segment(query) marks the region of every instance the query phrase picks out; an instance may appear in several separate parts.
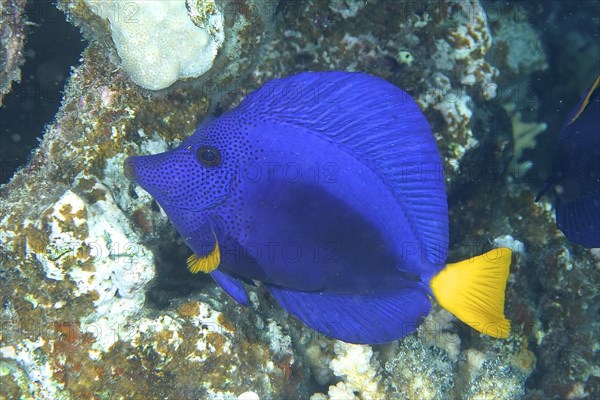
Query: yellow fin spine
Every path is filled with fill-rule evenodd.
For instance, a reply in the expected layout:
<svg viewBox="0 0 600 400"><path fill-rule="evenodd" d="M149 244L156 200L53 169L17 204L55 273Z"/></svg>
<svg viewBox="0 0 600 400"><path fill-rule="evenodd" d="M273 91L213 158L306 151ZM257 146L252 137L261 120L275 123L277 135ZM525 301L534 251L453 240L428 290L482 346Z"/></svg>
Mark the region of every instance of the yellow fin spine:
<svg viewBox="0 0 600 400"><path fill-rule="evenodd" d="M215 246L212 252L205 256L204 257L200 257L193 253L187 260L187 264L188 270L194 274L200 272L208 273L213 271L219 266L220 262L220 252L218 242L215 236Z"/></svg>
<svg viewBox="0 0 600 400"><path fill-rule="evenodd" d="M573 123L578 119L585 109L589 103L591 97L600 84L600 76L598 76L591 88L586 95L578 111L574 117L570 120L569 125Z"/></svg>
<svg viewBox="0 0 600 400"><path fill-rule="evenodd" d="M496 338L508 338L510 334L510 321L504 316L505 290L510 267L512 252L509 248L498 248L476 257L459 262L450 264L431 279L430 284L434 296L440 305L465 323L480 332Z"/></svg>

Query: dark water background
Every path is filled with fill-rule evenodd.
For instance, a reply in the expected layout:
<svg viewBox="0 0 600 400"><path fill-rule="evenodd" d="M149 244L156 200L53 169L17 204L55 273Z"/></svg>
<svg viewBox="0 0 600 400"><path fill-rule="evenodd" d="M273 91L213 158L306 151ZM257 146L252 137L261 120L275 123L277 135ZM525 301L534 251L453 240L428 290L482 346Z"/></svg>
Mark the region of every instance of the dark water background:
<svg viewBox="0 0 600 400"><path fill-rule="evenodd" d="M86 44L83 40L78 28L67 22L63 13L58 11L51 0L28 1L26 17L31 24L26 27L27 37L24 50L25 64L21 68L22 77L20 83L13 83L12 92L4 97L4 103L0 110L0 184L7 182L17 169L27 161L31 152L38 145L38 139L42 137L45 125L51 123L60 105L64 86L70 74L71 67L77 66L80 55Z"/></svg>

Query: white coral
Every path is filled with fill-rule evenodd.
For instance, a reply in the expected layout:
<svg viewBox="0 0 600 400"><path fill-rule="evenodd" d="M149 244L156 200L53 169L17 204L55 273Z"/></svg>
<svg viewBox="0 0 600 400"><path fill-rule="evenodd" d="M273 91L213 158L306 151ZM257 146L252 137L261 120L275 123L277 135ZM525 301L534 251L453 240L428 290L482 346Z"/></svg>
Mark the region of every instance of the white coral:
<svg viewBox="0 0 600 400"><path fill-rule="evenodd" d="M33 243L28 243L29 252L40 262L49 278L57 280L70 279L76 285L72 295L78 297L91 293L96 297L94 302L95 312L85 317L81 322L84 331L91 332L95 338L93 349L105 351L118 339L122 328L130 318L141 310L145 299L144 286L155 276L153 253L136 242L137 236L130 227L126 217L115 203L108 189L97 182L93 189L98 193L103 193L102 198L92 203L88 201L71 190L67 190L60 199L45 211L41 220L35 224L39 229L45 226L50 228L49 245L43 249Z"/></svg>
<svg viewBox="0 0 600 400"><path fill-rule="evenodd" d="M211 9L211 13L203 13L207 20L199 24L197 14L189 15L185 0L84 0L94 13L109 20L113 42L122 61L122 65L135 83L147 89L156 90L166 88L179 79L200 76L209 70L224 39L224 18L211 1L198 1L202 6Z"/></svg>
<svg viewBox="0 0 600 400"><path fill-rule="evenodd" d="M383 399L382 395L379 389L380 381L380 367L371 347L367 345L357 345L341 342L337 342L333 348L337 357L331 361L330 366L335 375L344 379L345 385L339 387L331 386L329 390L329 395L331 399L341 398L336 395L341 391L346 391L350 389L359 393L361 399Z"/></svg>

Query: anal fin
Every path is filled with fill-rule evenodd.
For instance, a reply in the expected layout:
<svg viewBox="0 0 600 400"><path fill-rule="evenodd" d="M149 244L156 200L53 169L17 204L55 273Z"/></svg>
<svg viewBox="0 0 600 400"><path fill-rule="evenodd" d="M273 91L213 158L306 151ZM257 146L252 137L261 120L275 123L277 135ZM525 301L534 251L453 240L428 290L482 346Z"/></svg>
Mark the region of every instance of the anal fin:
<svg viewBox="0 0 600 400"><path fill-rule="evenodd" d="M228 275L225 273L218 270L211 271L211 275L216 282L235 300L240 304L244 306L248 306L249 302L248 297L242 283L237 279Z"/></svg>
<svg viewBox="0 0 600 400"><path fill-rule="evenodd" d="M424 291L412 288L408 289L401 289L394 293L371 295L360 295L340 294L321 292L305 292L267 285L268 289L282 307L297 318L316 331L326 335L349 343L364 344L374 344L390 342L401 338L413 332L425 316L429 313L431 306L430 300Z"/></svg>

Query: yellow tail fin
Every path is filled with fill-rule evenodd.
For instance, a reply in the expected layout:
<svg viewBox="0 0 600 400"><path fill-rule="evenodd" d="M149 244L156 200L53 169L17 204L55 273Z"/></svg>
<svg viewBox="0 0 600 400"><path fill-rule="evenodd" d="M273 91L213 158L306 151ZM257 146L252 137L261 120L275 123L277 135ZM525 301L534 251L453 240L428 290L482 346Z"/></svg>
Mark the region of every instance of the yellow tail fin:
<svg viewBox="0 0 600 400"><path fill-rule="evenodd" d="M430 286L435 297L439 304L462 321L478 331L496 338L508 338L510 334L510 322L504 315L505 289L509 273L512 251L507 248L497 248L482 255L459 262L450 264L431 279Z"/></svg>

